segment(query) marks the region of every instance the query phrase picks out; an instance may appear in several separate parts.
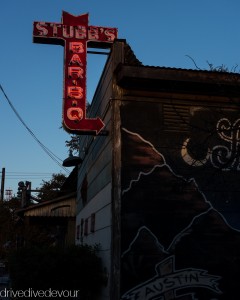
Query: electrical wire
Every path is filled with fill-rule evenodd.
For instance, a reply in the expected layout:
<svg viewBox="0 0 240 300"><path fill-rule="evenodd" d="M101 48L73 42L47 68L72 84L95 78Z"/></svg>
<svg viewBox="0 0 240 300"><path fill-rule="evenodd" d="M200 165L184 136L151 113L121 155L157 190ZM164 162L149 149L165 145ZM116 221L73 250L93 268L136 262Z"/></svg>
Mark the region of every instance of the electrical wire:
<svg viewBox="0 0 240 300"><path fill-rule="evenodd" d="M15 172L6 172L5 174L5 178L8 180L15 180L17 179L22 180L26 178L27 180L30 176L33 180L40 179L51 179L53 174L49 172Z"/></svg>
<svg viewBox="0 0 240 300"><path fill-rule="evenodd" d="M5 98L13 111L17 117L30 134L35 140L47 155L56 163L66 172L69 174L70 172L69 170L62 166L62 160L59 158L49 149L39 140L33 132L26 124L13 105L5 92L1 84L0 83L0 88Z"/></svg>

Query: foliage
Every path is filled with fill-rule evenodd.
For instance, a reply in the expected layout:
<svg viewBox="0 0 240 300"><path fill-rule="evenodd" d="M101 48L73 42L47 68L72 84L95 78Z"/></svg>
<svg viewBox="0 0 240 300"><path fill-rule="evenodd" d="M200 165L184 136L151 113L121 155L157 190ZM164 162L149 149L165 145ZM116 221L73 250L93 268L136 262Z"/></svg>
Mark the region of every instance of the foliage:
<svg viewBox="0 0 240 300"><path fill-rule="evenodd" d="M72 152L74 154L78 153L79 149L79 137L75 135L71 135L71 139L69 141L65 141L66 148L67 147L68 147L70 152Z"/></svg>
<svg viewBox="0 0 240 300"><path fill-rule="evenodd" d="M33 247L50 246L57 244L57 232L58 226L49 226L48 227L47 222L42 222L42 224L31 224L31 226L24 226L24 228L22 228L21 235L24 241L24 245L28 245L28 247Z"/></svg>
<svg viewBox="0 0 240 300"><path fill-rule="evenodd" d="M231 69L230 69L226 66L223 64L219 66L214 66L211 62L210 64L207 60L207 63L209 67L210 71L216 72L220 72L235 73L237 72L237 69L238 65L235 66Z"/></svg>
<svg viewBox="0 0 240 300"><path fill-rule="evenodd" d="M85 245L79 246L72 246L66 249L54 247L50 247L46 248L40 247L23 248L12 252L9 258L9 268L11 281L13 289L23 290L31 288L35 290L47 290L51 289L60 290L80 290L80 299L95 299L96 296L103 284L103 276L101 260L97 255L97 247Z"/></svg>
<svg viewBox="0 0 240 300"><path fill-rule="evenodd" d="M0 252L0 256L1 258L5 256L8 249L10 247L15 243L16 237L16 230L15 226L17 221L15 213L16 209L19 209L21 204L19 200L16 198L12 198L11 200L7 201L0 201Z"/></svg>
<svg viewBox="0 0 240 300"><path fill-rule="evenodd" d="M39 189L40 191L38 194L38 196L39 200L44 201L51 200L58 197L59 195L60 189L66 179L66 177L64 174L60 173L56 174L52 174L52 178L48 181L46 181L42 180L41 188Z"/></svg>
<svg viewBox="0 0 240 300"><path fill-rule="evenodd" d="M223 64L219 66L215 66L211 63L208 60L207 62L209 69L209 71L215 72L219 72L234 73L239 73L238 69L237 71L238 65L236 65L230 69L225 65ZM202 70L202 69L198 67L195 61L191 56L187 55L186 55L193 63L195 65L196 69L201 70Z"/></svg>

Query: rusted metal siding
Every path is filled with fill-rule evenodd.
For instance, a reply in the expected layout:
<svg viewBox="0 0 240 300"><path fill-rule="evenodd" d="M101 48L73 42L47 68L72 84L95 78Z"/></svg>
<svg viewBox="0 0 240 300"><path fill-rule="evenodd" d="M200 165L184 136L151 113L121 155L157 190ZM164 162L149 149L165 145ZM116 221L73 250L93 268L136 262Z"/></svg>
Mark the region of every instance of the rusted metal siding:
<svg viewBox="0 0 240 300"><path fill-rule="evenodd" d="M167 71L169 83L157 82L157 76L161 76L161 69L155 70L136 69L131 72L131 67L127 67L119 82L123 85L124 97L121 107L121 181L122 192L121 203L121 288L120 299L153 299L177 298L191 299L193 295L200 300L213 299L233 300L238 291L240 260L240 205L238 200L240 193L239 183L240 175L239 137L240 124L239 99L228 94L230 84L227 80L226 74L199 74L181 70L178 85L172 82L176 71ZM194 275L195 282L184 282L183 288L181 278L188 278ZM238 80L234 89L234 93L240 92ZM144 78L145 87L142 80L138 80L139 76ZM204 84L204 79L206 84L203 89L199 88ZM172 282L179 276L180 281ZM211 79L214 87L210 88ZM162 70L164 77L166 72ZM201 271L203 276L199 277ZM191 81L195 81L193 86Z"/></svg>
<svg viewBox="0 0 240 300"><path fill-rule="evenodd" d="M169 101L171 103L163 103L163 122L164 130L177 132L180 131L187 131L189 126L189 106L180 105L178 104L174 104Z"/></svg>

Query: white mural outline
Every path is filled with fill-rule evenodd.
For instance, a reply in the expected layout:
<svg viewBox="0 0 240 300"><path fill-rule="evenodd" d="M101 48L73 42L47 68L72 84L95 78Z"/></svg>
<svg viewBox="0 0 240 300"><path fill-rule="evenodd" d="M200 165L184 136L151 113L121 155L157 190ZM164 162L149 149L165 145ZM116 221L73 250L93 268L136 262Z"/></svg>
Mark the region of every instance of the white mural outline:
<svg viewBox="0 0 240 300"><path fill-rule="evenodd" d="M154 146L151 142L145 139L139 134L131 131L125 128L122 128L122 130L132 135L136 136L142 141L146 143L151 146L154 151L163 159L164 163L155 165L149 172L139 172L137 179L132 179L129 184L129 185L126 189L122 190L122 195L123 195L131 189L134 182L139 182L141 178L141 176L146 176L151 175L151 174L157 167L161 167L166 166L172 174L178 178L180 178L186 182L189 183L193 182L195 185L197 189L202 196L206 203L214 210L218 213L227 225L230 228L240 233L240 229L238 229L230 225L224 215L212 206L212 203L208 200L207 199L205 195L200 189L194 177L187 179L182 176L175 173L172 169L166 162L165 158Z"/></svg>
<svg viewBox="0 0 240 300"><path fill-rule="evenodd" d="M209 159L209 158L211 154L211 150L209 149L208 149L206 157L203 159L199 160L192 158L190 154L188 153L187 146L190 140L190 138L187 138L183 143L181 150L181 155L186 164L193 166L194 167L199 167L205 165Z"/></svg>
<svg viewBox="0 0 240 300"><path fill-rule="evenodd" d="M186 282L186 286L180 284L179 286L173 282L171 283L172 287L172 290L164 285L163 280L169 278L160 272L161 266L168 261L172 260L174 266L172 269L172 273L176 272L180 272L192 274L191 272L196 272L201 280L197 282L190 284L189 287L200 287L209 289L219 294L223 293L218 289L218 281L223 277L215 275L210 275L207 270L191 268L188 268L179 270L175 270L175 257L174 255L167 258L156 265L156 275L150 279L136 286L125 293L121 298L121 300L152 300L181 299L182 296L176 296L176 291L188 287ZM163 162L153 166L151 170L147 172L140 171L136 179L130 180L129 185L122 191L122 195L130 191L134 183L139 182L142 176L146 176L150 175L158 168L167 167L173 175L189 183L193 182L206 203L209 205L207 210L199 214L194 216L188 225L176 235L174 237L169 245L166 249L159 241L157 237L145 226L139 228L136 235L128 247L122 254L122 258L130 251L134 243L143 229L147 230L152 236L163 253L170 255L170 251L174 249L175 245L185 236L189 234L189 230L196 219L205 214L207 214L212 210L216 212L222 219L228 227L240 233L240 231L230 225L222 213L215 209L210 201L208 201L204 193L200 190L195 178L187 179L180 175L176 174L166 162L165 158L162 153L159 152L150 141L145 140L140 134L131 131L123 127L122 130L131 135L137 136L142 141L147 144L159 155ZM212 151L208 150L206 158L195 163L193 166L200 166L207 162L206 161L211 159L213 151L217 151L217 145ZM236 143L231 145L240 147L240 129L239 129L236 136ZM193 292L185 295L192 297L192 300L198 300L195 297ZM240 118L233 124L237 127L240 122ZM225 134L221 135L226 139L229 137ZM221 125L221 121L226 121L222 119L218 123L219 127ZM187 139L184 145L186 147L189 140ZM170 285L169 281L166 282ZM220 132L218 132L219 136Z"/></svg>
<svg viewBox="0 0 240 300"><path fill-rule="evenodd" d="M159 242L157 237L145 226L141 226L138 230L136 235L132 241L129 245L128 249L123 252L121 256L123 257L126 254L130 251L131 251L132 246L138 238L142 230L145 230L149 232L151 236L153 236L156 243L159 247L162 252L166 254L169 254L168 251L165 250L163 245Z"/></svg>
<svg viewBox="0 0 240 300"><path fill-rule="evenodd" d="M148 280L136 286L122 295L121 300L151 300L158 299L163 300L180 299L184 296L189 295L193 300L195 299L193 291L187 294L177 296L176 292L182 289L191 288L203 288L208 289L218 294L222 293L218 286L218 282L222 277L209 274L207 270L199 269L195 268L175 269L175 256L173 255L158 263L155 267L156 275Z"/></svg>
<svg viewBox="0 0 240 300"><path fill-rule="evenodd" d="M215 168L219 168L225 171L234 170L240 171L239 153L240 143L240 119L237 119L233 124L226 118L221 118L217 123L216 128L217 132L221 139L229 143L229 147L224 146L220 145L215 146L212 151L211 160L212 163ZM226 134L226 133L230 132L230 135Z"/></svg>
<svg viewBox="0 0 240 300"><path fill-rule="evenodd" d="M158 164L154 165L152 169L148 172L139 172L137 179L135 179L131 180L129 185L128 188L127 188L122 191L122 195L123 195L131 189L133 183L135 182L139 182L139 181L141 178L141 176L147 176L152 174L156 168L166 166L174 176L183 180L188 183L189 183L193 182L197 188L204 198L205 201L210 205L212 204L207 200L205 196L200 190L194 178L191 178L188 180L182 176L175 173L171 167L167 164L165 158L154 146L150 141L148 141L142 137L142 136L137 133L133 132L130 131L125 128L122 128L122 130L132 135L137 136L140 140L149 145L150 145L153 150L162 158L163 162L162 164Z"/></svg>
<svg viewBox="0 0 240 300"><path fill-rule="evenodd" d="M158 167L166 166L166 164L164 156L154 147L152 143L144 139L138 134L130 131L125 128L122 128L122 130L132 135L134 135L138 137L141 140L150 145L153 150L160 156L163 161L163 163L162 164L158 164L153 167L149 172L143 172L141 171L138 175L137 179L134 179L130 181L129 187L122 191L122 195L127 192L131 189L133 183L139 181L142 175L149 175L154 172L154 170Z"/></svg>
<svg viewBox="0 0 240 300"><path fill-rule="evenodd" d="M181 156L185 163L193 167L200 167L205 165L209 160L214 167L220 169L223 171L237 170L238 172L240 169L240 159L239 155L240 147L240 119L236 119L233 124L228 118L222 118L217 121L216 127L216 131L218 135L221 139L229 144L229 147L222 145L217 145L212 148L212 150L208 148L207 153L205 158L201 160L194 159L189 153L187 149L187 146L190 140L190 138L185 139L182 146L181 151ZM230 132L230 134L226 133Z"/></svg>

